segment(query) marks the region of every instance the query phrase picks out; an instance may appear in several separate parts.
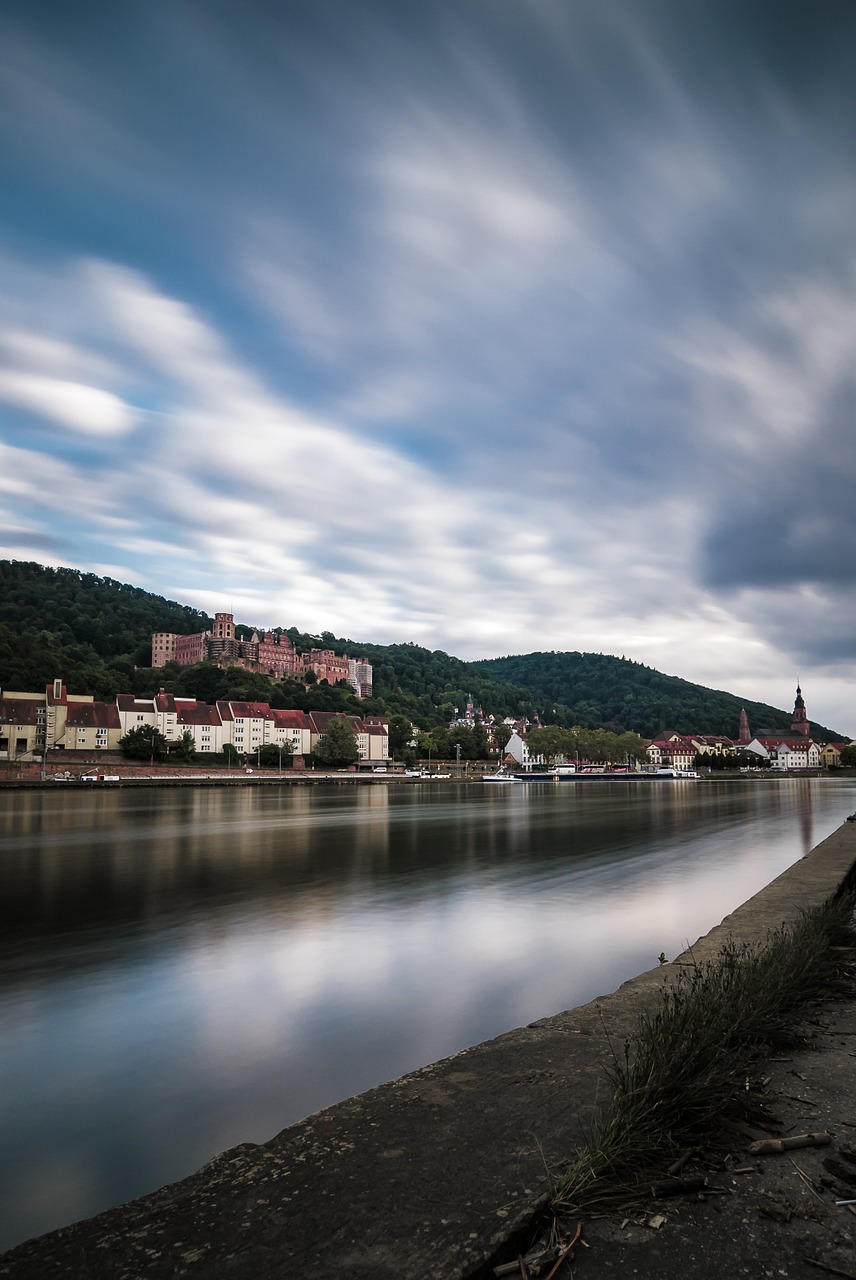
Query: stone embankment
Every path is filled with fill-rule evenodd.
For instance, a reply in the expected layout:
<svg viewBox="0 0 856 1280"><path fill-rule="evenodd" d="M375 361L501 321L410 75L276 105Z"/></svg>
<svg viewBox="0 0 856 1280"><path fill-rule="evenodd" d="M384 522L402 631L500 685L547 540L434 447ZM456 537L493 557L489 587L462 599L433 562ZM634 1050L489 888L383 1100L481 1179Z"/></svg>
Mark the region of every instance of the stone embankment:
<svg viewBox="0 0 856 1280"><path fill-rule="evenodd" d="M488 1269L516 1238L524 1242L550 1194L550 1172L568 1163L607 1087L604 1072L613 1052L635 1028L640 1010L656 997L670 965L641 974L614 993L477 1046L306 1119L259 1146L246 1144L222 1153L189 1178L90 1219L23 1244L0 1258L0 1276L12 1280L93 1277L126 1280L197 1277L201 1280L261 1280L291 1276L306 1280L455 1280L491 1274ZM801 909L819 906L856 878L856 823L849 822L691 947L694 960L714 960L727 936L748 944L763 939L769 930L796 919Z"/></svg>

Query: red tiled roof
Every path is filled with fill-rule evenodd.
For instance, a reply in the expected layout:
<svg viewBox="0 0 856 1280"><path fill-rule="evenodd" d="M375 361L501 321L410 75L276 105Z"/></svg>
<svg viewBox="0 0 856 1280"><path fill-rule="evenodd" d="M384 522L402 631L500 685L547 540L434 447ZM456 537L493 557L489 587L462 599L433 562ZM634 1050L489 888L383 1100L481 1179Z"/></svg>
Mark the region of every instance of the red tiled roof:
<svg viewBox="0 0 856 1280"><path fill-rule="evenodd" d="M116 704L119 711L126 712L137 712L141 711L145 712L152 713L153 709L153 700L149 699L140 699L132 694L117 694Z"/></svg>
<svg viewBox="0 0 856 1280"><path fill-rule="evenodd" d="M282 728L311 729L311 723L307 713L300 710L287 710L277 709L272 711L273 719L276 726Z"/></svg>
<svg viewBox="0 0 856 1280"><path fill-rule="evenodd" d="M192 702L188 705L178 706L176 720L178 725L199 725L220 727L221 720L218 708L204 703Z"/></svg>
<svg viewBox="0 0 856 1280"><path fill-rule="evenodd" d="M311 711L308 713L312 729L319 734L323 734L332 720L344 718L349 721L355 732L363 731L358 717L344 715L336 712Z"/></svg>
<svg viewBox="0 0 856 1280"><path fill-rule="evenodd" d="M78 703L69 704L66 725L70 728L81 728L88 727L121 729L121 724L117 707L113 704L106 704L98 702Z"/></svg>
<svg viewBox="0 0 856 1280"><path fill-rule="evenodd" d="M22 699L0 698L0 723L13 723L21 725L33 725L37 723L37 717L36 712L41 703L34 699Z"/></svg>
<svg viewBox="0 0 856 1280"><path fill-rule="evenodd" d="M233 702L228 703L234 718L261 719L271 719L273 715L269 704L257 702ZM223 705L218 702L218 706Z"/></svg>

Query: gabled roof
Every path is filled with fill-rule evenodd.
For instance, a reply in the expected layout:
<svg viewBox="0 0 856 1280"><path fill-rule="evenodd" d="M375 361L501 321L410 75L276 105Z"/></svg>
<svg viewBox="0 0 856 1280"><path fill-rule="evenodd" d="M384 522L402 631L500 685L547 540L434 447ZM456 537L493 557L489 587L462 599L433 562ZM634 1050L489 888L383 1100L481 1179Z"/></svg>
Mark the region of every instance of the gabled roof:
<svg viewBox="0 0 856 1280"><path fill-rule="evenodd" d="M153 713L154 709L154 701L151 699L142 699L133 694L117 694L116 704L119 711L124 712L144 712Z"/></svg>
<svg viewBox="0 0 856 1280"><path fill-rule="evenodd" d="M120 729L121 723L117 707L113 704L106 704L98 702L90 703L75 703L69 704L66 724L68 728L97 728Z"/></svg>
<svg viewBox="0 0 856 1280"><path fill-rule="evenodd" d="M272 719L273 713L268 703L257 702L242 702L230 701L228 705L232 714L232 718L257 719ZM218 703L218 708L224 704Z"/></svg>
<svg viewBox="0 0 856 1280"><path fill-rule="evenodd" d="M41 704L35 700L25 699L0 698L0 723L13 723L23 725L35 725L37 721L37 709Z"/></svg>
<svg viewBox="0 0 856 1280"><path fill-rule="evenodd" d="M312 729L319 734L324 733L332 720L344 718L350 723L355 732L360 732L361 728L359 718L336 712L310 711L309 716Z"/></svg>
<svg viewBox="0 0 856 1280"><path fill-rule="evenodd" d="M177 725L199 725L220 727L221 720L218 708L204 703L191 702L187 704L177 706L176 717Z"/></svg>
<svg viewBox="0 0 856 1280"><path fill-rule="evenodd" d="M272 713L274 723L276 727L290 729L311 729L311 723L307 714L300 710L292 710L274 709Z"/></svg>

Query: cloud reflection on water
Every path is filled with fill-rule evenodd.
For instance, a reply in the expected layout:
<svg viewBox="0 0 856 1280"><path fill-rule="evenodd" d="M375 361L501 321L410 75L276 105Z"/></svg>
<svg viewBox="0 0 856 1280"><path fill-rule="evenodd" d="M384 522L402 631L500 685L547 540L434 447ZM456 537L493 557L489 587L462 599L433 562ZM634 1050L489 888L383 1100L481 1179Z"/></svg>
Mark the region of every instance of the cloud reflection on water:
<svg viewBox="0 0 856 1280"><path fill-rule="evenodd" d="M781 782L740 786L516 789L507 792L362 789L354 795L318 791L86 795L17 797L4 814L0 890L8 915L0 1006L6 1032L0 1058L3 1087L3 1149L15 1154L18 1191L2 1230L7 1237L42 1229L183 1175L229 1144L269 1138L284 1125L323 1106L473 1043L604 993L665 954L672 956L806 851L853 808L847 783ZM41 1170L57 1190L52 1209L29 1196ZM80 1201L60 1189L68 1163L78 1164Z"/></svg>

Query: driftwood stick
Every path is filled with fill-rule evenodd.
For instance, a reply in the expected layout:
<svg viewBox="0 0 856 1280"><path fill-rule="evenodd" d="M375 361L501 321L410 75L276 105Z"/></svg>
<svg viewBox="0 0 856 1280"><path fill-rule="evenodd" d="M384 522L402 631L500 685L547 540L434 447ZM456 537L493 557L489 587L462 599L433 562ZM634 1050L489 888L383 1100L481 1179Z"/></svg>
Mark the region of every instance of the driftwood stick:
<svg viewBox="0 0 856 1280"><path fill-rule="evenodd" d="M832 1141L832 1135L825 1132L819 1132L778 1139L768 1139L752 1143L748 1148L748 1152L753 1155L776 1154L795 1149L830 1145Z"/></svg>
<svg viewBox="0 0 856 1280"><path fill-rule="evenodd" d="M571 1241L561 1254L545 1280L553 1280L553 1278L580 1238L582 1227L582 1221L579 1221L577 1227L575 1234Z"/></svg>
<svg viewBox="0 0 856 1280"><path fill-rule="evenodd" d="M667 1169L667 1174L673 1177L678 1175L695 1152L697 1148L689 1148L680 1155Z"/></svg>

